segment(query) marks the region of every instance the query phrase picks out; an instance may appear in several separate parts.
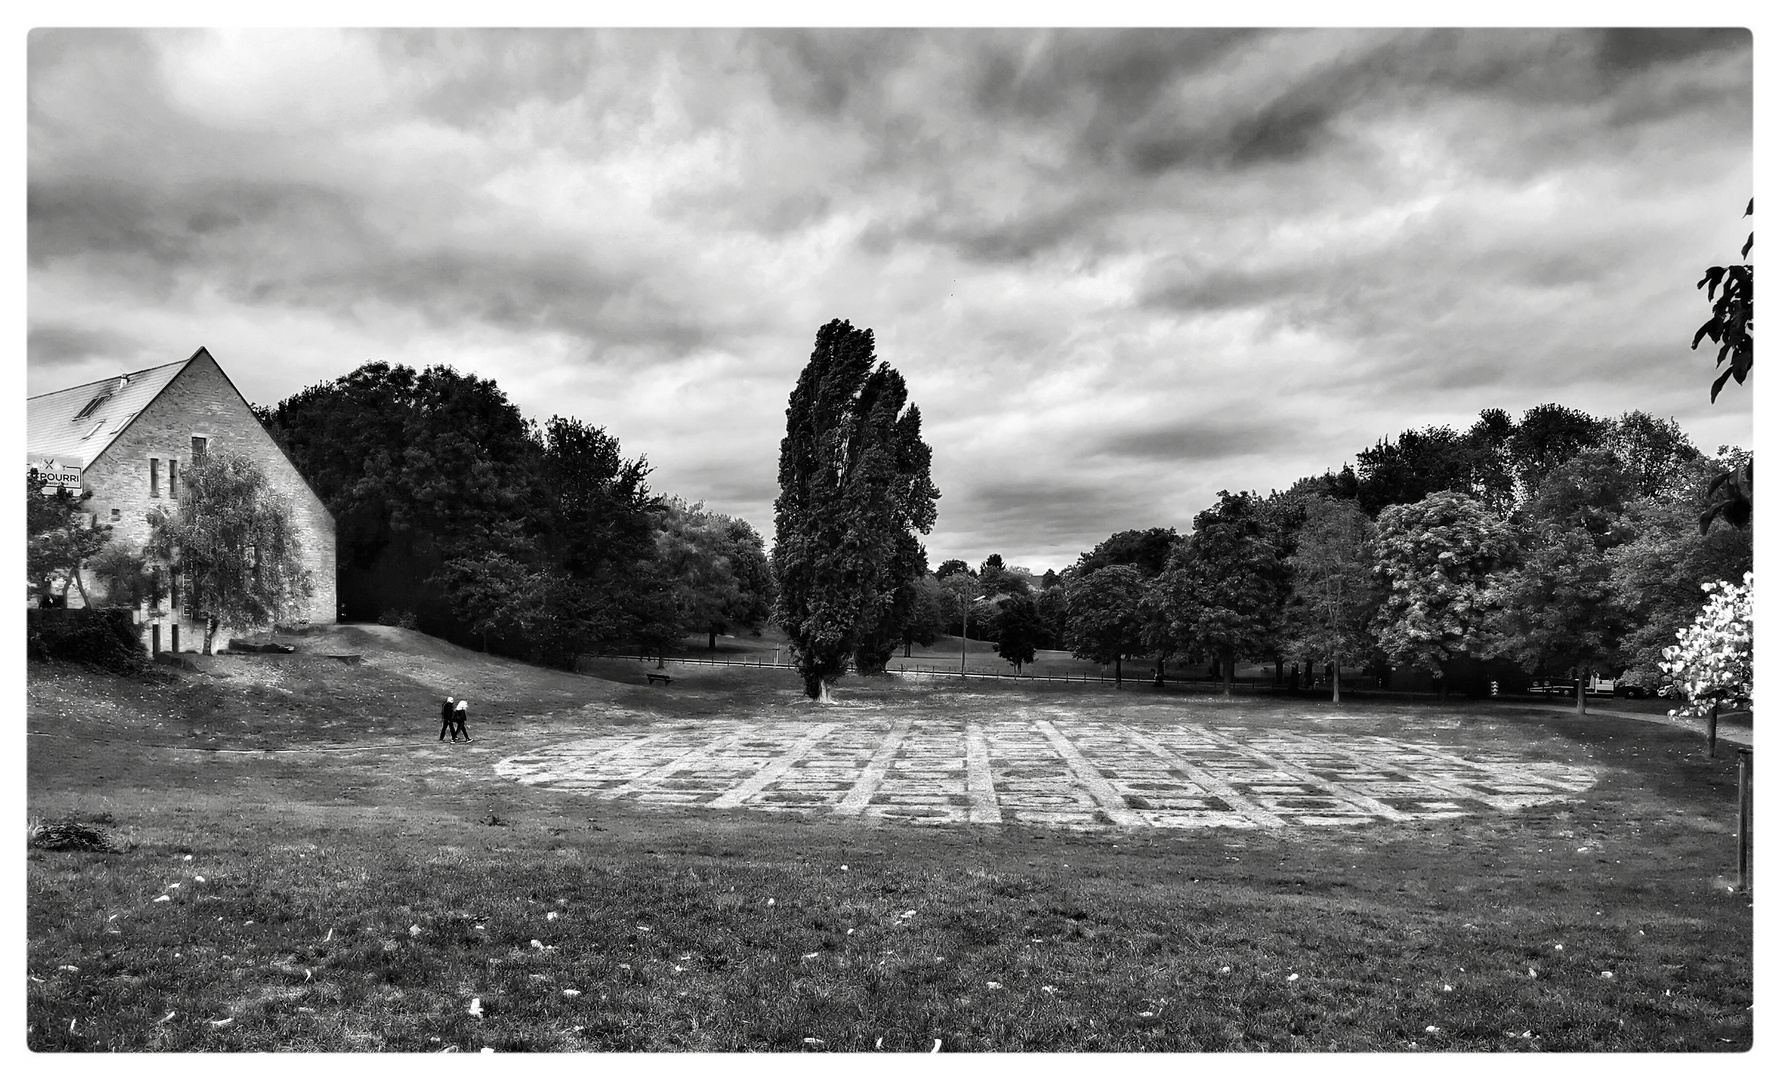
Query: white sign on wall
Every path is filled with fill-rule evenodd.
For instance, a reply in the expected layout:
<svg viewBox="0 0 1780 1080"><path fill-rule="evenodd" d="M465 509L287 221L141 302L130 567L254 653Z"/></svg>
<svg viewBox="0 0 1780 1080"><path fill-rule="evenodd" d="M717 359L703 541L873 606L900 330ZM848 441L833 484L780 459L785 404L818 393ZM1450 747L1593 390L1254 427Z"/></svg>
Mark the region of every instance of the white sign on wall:
<svg viewBox="0 0 1780 1080"><path fill-rule="evenodd" d="M27 454L27 470L36 472L44 483L46 493L61 486L77 493L81 486L81 465L78 461L66 458Z"/></svg>

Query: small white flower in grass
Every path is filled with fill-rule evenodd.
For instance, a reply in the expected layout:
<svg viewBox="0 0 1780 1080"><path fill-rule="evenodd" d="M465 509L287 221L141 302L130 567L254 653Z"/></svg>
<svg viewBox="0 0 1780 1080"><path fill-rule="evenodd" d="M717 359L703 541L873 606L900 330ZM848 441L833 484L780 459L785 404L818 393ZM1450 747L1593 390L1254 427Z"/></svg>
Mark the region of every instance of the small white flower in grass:
<svg viewBox="0 0 1780 1080"><path fill-rule="evenodd" d="M687 969L677 964L672 966L675 973L682 973Z"/></svg>
<svg viewBox="0 0 1780 1080"><path fill-rule="evenodd" d="M250 926L255 925L255 922L252 920L248 920L244 922L244 926Z"/></svg>
<svg viewBox="0 0 1780 1080"><path fill-rule="evenodd" d="M1453 986L1450 984L1443 984L1443 991L1447 992L1451 992L1453 990Z"/></svg>
<svg viewBox="0 0 1780 1080"><path fill-rule="evenodd" d="M200 876L196 876L194 880L199 883L203 883L207 880L201 875Z"/></svg>
<svg viewBox="0 0 1780 1080"><path fill-rule="evenodd" d="M233 1022L233 1017L210 1021L213 1026L224 1026Z"/></svg>
<svg viewBox="0 0 1780 1080"><path fill-rule="evenodd" d="M692 959L692 954L685 954L678 957L678 959L684 961Z"/></svg>
<svg viewBox="0 0 1780 1080"><path fill-rule="evenodd" d="M906 919L914 917L917 913L913 908L902 913L898 918Z"/></svg>
<svg viewBox="0 0 1780 1080"><path fill-rule="evenodd" d="M1430 1025L1425 1028L1425 1032L1429 1034L1435 1034L1439 1033L1441 1029L1438 1026Z"/></svg>
<svg viewBox="0 0 1780 1080"><path fill-rule="evenodd" d="M183 856L183 861L192 861L193 856L189 854Z"/></svg>
<svg viewBox="0 0 1780 1080"><path fill-rule="evenodd" d="M1529 977L1537 978L1537 974L1536 969L1529 967L1528 972Z"/></svg>
<svg viewBox="0 0 1780 1080"><path fill-rule="evenodd" d="M552 911L547 913L546 917L547 921L555 921L558 917L558 912Z"/></svg>
<svg viewBox="0 0 1780 1080"><path fill-rule="evenodd" d="M651 932L652 928L645 925L637 925L636 928L638 932Z"/></svg>
<svg viewBox="0 0 1780 1080"><path fill-rule="evenodd" d="M422 927L418 924L412 924L409 929L410 936L419 936L422 932Z"/></svg>
<svg viewBox="0 0 1780 1080"><path fill-rule="evenodd" d="M1603 971L1600 973L1602 978L1611 979L1615 977L1613 971Z"/></svg>
<svg viewBox="0 0 1780 1080"><path fill-rule="evenodd" d="M74 965L65 964L58 967L60 971L79 973L79 967Z"/></svg>
<svg viewBox="0 0 1780 1080"><path fill-rule="evenodd" d="M1563 951L1564 946L1561 944L1556 944L1554 947L1556 951Z"/></svg>
<svg viewBox="0 0 1780 1080"><path fill-rule="evenodd" d="M1058 991L1056 987L1051 985L1041 986L1041 991L1054 996Z"/></svg>
<svg viewBox="0 0 1780 1080"><path fill-rule="evenodd" d="M807 960L813 959L819 956L821 952L817 951L812 953L803 954L802 959Z"/></svg>
<svg viewBox="0 0 1780 1080"><path fill-rule="evenodd" d="M1141 1018L1153 1018L1156 1014L1151 1011L1144 1011L1137 1014Z"/></svg>
<svg viewBox="0 0 1780 1080"><path fill-rule="evenodd" d="M566 997L572 998L580 996L582 992L578 989L566 988L563 991L563 995Z"/></svg>
<svg viewBox="0 0 1780 1080"><path fill-rule="evenodd" d="M153 902L169 902L171 898L170 896L163 894L155 899Z"/></svg>
<svg viewBox="0 0 1780 1080"><path fill-rule="evenodd" d="M1288 977L1287 981L1296 981L1301 977L1296 973L1290 973Z"/></svg>
<svg viewBox="0 0 1780 1080"><path fill-rule="evenodd" d="M1219 973L1228 973L1231 971L1231 967L1227 965L1222 966Z"/></svg>
<svg viewBox="0 0 1780 1080"><path fill-rule="evenodd" d="M543 943L537 939L531 939L530 946L535 949L542 950L544 947Z"/></svg>
<svg viewBox="0 0 1780 1080"><path fill-rule="evenodd" d="M166 886L169 891L180 888L180 883L173 883Z"/></svg>
<svg viewBox="0 0 1780 1080"><path fill-rule="evenodd" d="M473 997L468 1007L467 1011L468 1015L479 1018L483 1015L483 1011L479 997Z"/></svg>
<svg viewBox="0 0 1780 1080"><path fill-rule="evenodd" d="M1002 983L994 981L988 981L986 984L987 988L991 990L998 990L1004 988Z"/></svg>
<svg viewBox="0 0 1780 1080"><path fill-rule="evenodd" d="M484 930L486 925L482 924L475 924L473 929L480 930Z"/></svg>
<svg viewBox="0 0 1780 1080"><path fill-rule="evenodd" d="M850 936L855 933L855 928L848 928L846 931L846 935Z"/></svg>

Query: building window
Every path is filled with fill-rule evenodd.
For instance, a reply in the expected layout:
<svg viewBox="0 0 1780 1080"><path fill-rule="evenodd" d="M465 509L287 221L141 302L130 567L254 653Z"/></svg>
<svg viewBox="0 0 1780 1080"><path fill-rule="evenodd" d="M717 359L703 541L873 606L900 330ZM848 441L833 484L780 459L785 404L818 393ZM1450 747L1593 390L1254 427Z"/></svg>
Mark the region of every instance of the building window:
<svg viewBox="0 0 1780 1080"><path fill-rule="evenodd" d="M110 398L110 393L103 393L94 398L75 415L75 420L81 420L90 416Z"/></svg>
<svg viewBox="0 0 1780 1080"><path fill-rule="evenodd" d="M117 522L121 520L121 510L115 507L110 509L110 521Z"/></svg>
<svg viewBox="0 0 1780 1080"><path fill-rule="evenodd" d="M176 499L178 494L177 489L177 469L178 463L177 459L167 459L167 492L168 498Z"/></svg>
<svg viewBox="0 0 1780 1080"><path fill-rule="evenodd" d="M207 436L193 435L191 441L192 459L194 463L202 462L206 456L208 440Z"/></svg>
<svg viewBox="0 0 1780 1080"><path fill-rule="evenodd" d="M160 498L160 459L151 457L149 461L150 494L152 498Z"/></svg>

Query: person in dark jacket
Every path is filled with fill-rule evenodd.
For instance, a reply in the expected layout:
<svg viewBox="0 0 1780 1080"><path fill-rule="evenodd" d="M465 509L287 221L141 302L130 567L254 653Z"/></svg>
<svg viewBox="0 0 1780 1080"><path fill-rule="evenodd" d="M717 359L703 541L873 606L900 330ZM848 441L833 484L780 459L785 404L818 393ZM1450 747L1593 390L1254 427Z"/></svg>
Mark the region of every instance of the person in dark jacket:
<svg viewBox="0 0 1780 1080"><path fill-rule="evenodd" d="M473 741L467 733L467 719L468 711L467 700L459 699L454 705L454 715L455 719L453 741L457 742L457 736L461 734L465 743Z"/></svg>
<svg viewBox="0 0 1780 1080"><path fill-rule="evenodd" d="M452 732L452 742L457 741L454 725L455 721L454 698L449 696L443 700L441 708L442 725L439 737L440 742L444 740L448 731Z"/></svg>

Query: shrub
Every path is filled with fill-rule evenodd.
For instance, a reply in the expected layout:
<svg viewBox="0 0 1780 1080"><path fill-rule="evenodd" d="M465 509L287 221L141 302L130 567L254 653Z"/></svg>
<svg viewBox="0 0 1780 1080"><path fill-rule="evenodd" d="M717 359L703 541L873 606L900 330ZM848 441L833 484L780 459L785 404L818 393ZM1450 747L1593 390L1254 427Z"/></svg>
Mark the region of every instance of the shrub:
<svg viewBox="0 0 1780 1080"><path fill-rule="evenodd" d="M148 668L147 655L138 637L131 610L125 609L61 608L41 609L27 609L27 655L34 659L57 659L89 664L124 674L139 674Z"/></svg>
<svg viewBox="0 0 1780 1080"><path fill-rule="evenodd" d="M378 618L379 624L413 630L417 628L417 619L413 612L405 609L386 609Z"/></svg>

